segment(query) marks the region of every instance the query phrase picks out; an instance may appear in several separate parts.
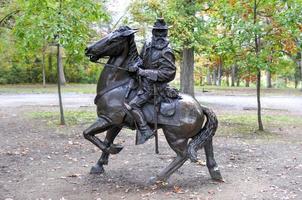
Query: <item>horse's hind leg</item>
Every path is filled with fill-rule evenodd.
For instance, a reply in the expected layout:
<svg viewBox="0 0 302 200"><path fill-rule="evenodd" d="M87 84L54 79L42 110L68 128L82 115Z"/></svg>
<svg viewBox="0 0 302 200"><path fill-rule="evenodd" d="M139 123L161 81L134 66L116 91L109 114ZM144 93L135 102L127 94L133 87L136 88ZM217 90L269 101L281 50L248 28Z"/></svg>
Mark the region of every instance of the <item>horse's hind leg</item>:
<svg viewBox="0 0 302 200"><path fill-rule="evenodd" d="M99 174L104 173L104 170L103 165L107 165L108 163L108 159L110 154L107 152L105 152L103 151L101 156L96 164L91 168L90 173L93 174ZM104 142L107 146L108 147L113 144L113 142L116 137L120 131L121 129L121 127L113 127L107 131L106 136Z"/></svg>
<svg viewBox="0 0 302 200"><path fill-rule="evenodd" d="M178 169L185 163L188 158L187 157L187 145L188 139L181 138L175 138L175 135L166 131L165 130L165 135L168 143L171 148L175 151L177 155L171 163L162 171L155 177L151 177L149 181L149 184L153 184L157 182L158 181L165 181Z"/></svg>
<svg viewBox="0 0 302 200"><path fill-rule="evenodd" d="M211 178L215 180L223 180L222 176L221 175L220 171L216 162L214 158L214 155L212 142L212 138L210 138L204 146L206 157L207 168L208 168Z"/></svg>

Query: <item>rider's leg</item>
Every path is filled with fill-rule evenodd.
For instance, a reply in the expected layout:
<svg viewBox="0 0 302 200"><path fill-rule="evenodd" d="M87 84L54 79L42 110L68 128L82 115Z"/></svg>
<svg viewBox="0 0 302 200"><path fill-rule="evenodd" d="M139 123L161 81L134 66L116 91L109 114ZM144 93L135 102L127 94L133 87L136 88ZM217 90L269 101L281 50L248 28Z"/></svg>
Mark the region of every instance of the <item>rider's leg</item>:
<svg viewBox="0 0 302 200"><path fill-rule="evenodd" d="M147 102L150 95L146 94L141 95L135 97L135 98L131 100L129 104L131 108L130 110L129 110L132 115L138 126L140 137L138 137L137 144L142 144L146 141L153 136L153 132L147 124L145 117L141 110L142 106Z"/></svg>

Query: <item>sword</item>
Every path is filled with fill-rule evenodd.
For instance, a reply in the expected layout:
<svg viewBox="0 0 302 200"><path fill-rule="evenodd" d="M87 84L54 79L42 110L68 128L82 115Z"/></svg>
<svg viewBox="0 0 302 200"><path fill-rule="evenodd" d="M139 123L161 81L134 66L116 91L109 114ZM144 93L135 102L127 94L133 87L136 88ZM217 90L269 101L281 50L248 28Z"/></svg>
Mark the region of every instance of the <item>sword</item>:
<svg viewBox="0 0 302 200"><path fill-rule="evenodd" d="M155 144L155 153L158 154L159 154L158 145L158 111L157 107L156 102L158 95L158 93L157 88L155 83L153 84L154 90L154 128Z"/></svg>

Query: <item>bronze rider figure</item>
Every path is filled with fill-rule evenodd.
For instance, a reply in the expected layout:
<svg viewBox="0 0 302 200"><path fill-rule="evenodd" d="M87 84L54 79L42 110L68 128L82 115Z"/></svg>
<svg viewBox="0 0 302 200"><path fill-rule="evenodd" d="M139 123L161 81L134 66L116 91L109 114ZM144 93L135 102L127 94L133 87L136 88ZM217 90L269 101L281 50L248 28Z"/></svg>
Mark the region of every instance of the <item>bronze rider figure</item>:
<svg viewBox="0 0 302 200"><path fill-rule="evenodd" d="M148 125L142 112L143 105L147 103L154 95L154 85L155 83L158 91L162 91L166 87L168 82L172 81L175 77L176 70L175 63L175 58L171 48L167 37L168 33L168 27L163 19L157 19L152 28L152 37L151 42L145 42L145 43L140 54L140 58L133 64L129 65L129 71L134 72L141 79L140 84L141 82L140 88L137 94L126 106L132 115L137 125L138 131L138 137L137 144L142 144L146 141L153 136L153 132Z"/></svg>

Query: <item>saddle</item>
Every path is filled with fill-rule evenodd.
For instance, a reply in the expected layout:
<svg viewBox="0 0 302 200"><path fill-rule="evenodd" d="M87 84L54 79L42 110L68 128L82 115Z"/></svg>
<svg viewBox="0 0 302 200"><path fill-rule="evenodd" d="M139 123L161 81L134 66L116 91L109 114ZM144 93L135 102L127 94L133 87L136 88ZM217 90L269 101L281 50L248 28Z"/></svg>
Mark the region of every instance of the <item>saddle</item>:
<svg viewBox="0 0 302 200"><path fill-rule="evenodd" d="M175 125L179 124L179 120L174 116L176 112L176 106L178 102L178 100L182 98L181 97L178 90L167 85L165 85L159 88L158 89L158 95L152 98L143 106L142 111L145 117L147 122L151 123L155 123L155 120L156 122L154 111L155 113L154 102L154 98L156 98L156 107L158 113L157 118L158 124ZM135 80L131 81L130 82L128 86L128 90L126 94L126 98L131 97L128 99L131 99L137 94L138 90L138 84Z"/></svg>

